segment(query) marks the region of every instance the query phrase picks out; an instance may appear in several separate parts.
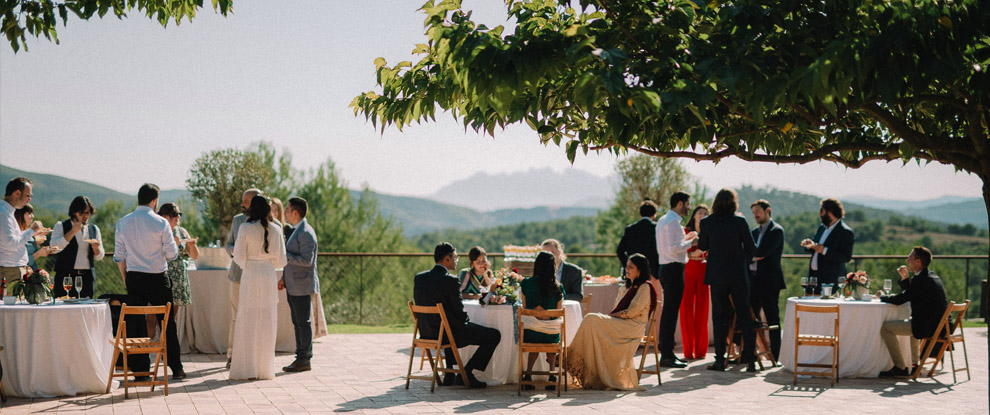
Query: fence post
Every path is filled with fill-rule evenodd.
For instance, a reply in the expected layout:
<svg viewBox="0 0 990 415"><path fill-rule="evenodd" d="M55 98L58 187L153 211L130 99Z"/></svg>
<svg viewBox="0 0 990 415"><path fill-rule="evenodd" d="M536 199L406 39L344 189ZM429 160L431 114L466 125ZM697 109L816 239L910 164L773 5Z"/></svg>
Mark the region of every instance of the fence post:
<svg viewBox="0 0 990 415"><path fill-rule="evenodd" d="M363 324L363 272L364 256L360 256L359 259L359 324Z"/></svg>
<svg viewBox="0 0 990 415"><path fill-rule="evenodd" d="M964 296L963 300L969 299L970 268L970 259L967 257L965 260L965 287ZM968 316L963 316L964 319L968 319ZM967 314L970 312L967 310Z"/></svg>

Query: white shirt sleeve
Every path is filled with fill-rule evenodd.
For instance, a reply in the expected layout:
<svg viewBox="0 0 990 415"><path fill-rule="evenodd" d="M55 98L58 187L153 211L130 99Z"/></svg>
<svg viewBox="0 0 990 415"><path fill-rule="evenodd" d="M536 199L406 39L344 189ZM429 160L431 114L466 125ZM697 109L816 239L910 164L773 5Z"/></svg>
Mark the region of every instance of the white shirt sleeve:
<svg viewBox="0 0 990 415"><path fill-rule="evenodd" d="M115 242L114 244L115 248L113 258L116 263L120 263L125 261L127 252L126 250L125 237L122 231L121 224L122 219L117 222L115 229Z"/></svg>
<svg viewBox="0 0 990 415"><path fill-rule="evenodd" d="M65 237L63 229L64 229L61 221L57 221L52 229L50 246L58 247L60 250L65 249L69 242Z"/></svg>
<svg viewBox="0 0 990 415"><path fill-rule="evenodd" d="M91 239L95 239L99 241L97 253L96 251L93 258L94 262L99 261L103 259L105 255L105 250L103 244L101 232L98 226L94 225L91 227L95 230L95 234L90 236Z"/></svg>

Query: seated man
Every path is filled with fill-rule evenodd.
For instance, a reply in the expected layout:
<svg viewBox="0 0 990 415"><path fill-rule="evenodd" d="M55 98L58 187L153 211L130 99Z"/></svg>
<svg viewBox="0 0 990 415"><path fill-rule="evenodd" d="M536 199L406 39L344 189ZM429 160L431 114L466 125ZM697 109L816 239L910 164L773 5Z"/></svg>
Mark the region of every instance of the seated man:
<svg viewBox="0 0 990 415"><path fill-rule="evenodd" d="M909 376L911 368L903 359L897 336L910 336L912 365L919 362L919 340L933 335L947 306L947 299L942 282L936 274L928 270L932 257L931 250L917 245L911 252L906 261L907 266L900 266L897 270L901 278L898 282L903 292L894 296L883 296L880 290L877 294L881 301L897 305L911 301L911 318L904 320L884 321L881 330L881 336L895 364L891 369L880 373L880 377Z"/></svg>
<svg viewBox="0 0 990 415"><path fill-rule="evenodd" d="M456 344L459 348L470 345L480 346L464 367L468 379L463 379L457 374L456 382L474 388L483 388L487 386L484 382L477 380L472 371L477 370L483 371L487 368L492 356L500 341L501 335L498 330L471 323L463 308L460 292L460 285L457 278L448 272L456 268L458 257L454 247L450 243L442 242L435 247L434 256L436 264L434 268L416 275L414 281L414 300L418 306L434 306L439 303L443 305L444 311ZM426 316L418 320L419 328L422 337L435 339L439 335L441 324L439 317ZM451 368L456 361L450 348L445 350L447 367ZM455 384L455 377L448 373L441 382L444 387Z"/></svg>
<svg viewBox="0 0 990 415"><path fill-rule="evenodd" d="M542 250L546 251L554 255L556 271L556 280L560 283L564 293L564 300L582 301L583 297L583 279L585 271L576 265L565 261L566 257L563 244L555 239L547 239L541 244Z"/></svg>

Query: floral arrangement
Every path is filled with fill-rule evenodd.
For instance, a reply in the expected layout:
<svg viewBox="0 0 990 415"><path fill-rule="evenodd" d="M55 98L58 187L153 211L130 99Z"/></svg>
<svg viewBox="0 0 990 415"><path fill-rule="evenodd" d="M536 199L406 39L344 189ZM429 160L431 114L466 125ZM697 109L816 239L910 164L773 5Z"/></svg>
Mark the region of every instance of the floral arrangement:
<svg viewBox="0 0 990 415"><path fill-rule="evenodd" d="M23 275L21 279L13 282L9 285L11 295L19 297L24 297L30 304L38 304L53 296L50 287L52 282L47 271L43 270L36 272L30 270Z"/></svg>
<svg viewBox="0 0 990 415"><path fill-rule="evenodd" d="M497 304L514 303L517 299L517 291L519 287L519 283L523 278L515 268L508 270L504 267L495 273L494 279L489 291L492 294L487 301L488 304ZM480 302L484 303L485 295Z"/></svg>
<svg viewBox="0 0 990 415"><path fill-rule="evenodd" d="M844 295L853 295L854 297L858 297L857 292L863 292L870 293L870 279L866 272L861 270L848 273L845 279Z"/></svg>

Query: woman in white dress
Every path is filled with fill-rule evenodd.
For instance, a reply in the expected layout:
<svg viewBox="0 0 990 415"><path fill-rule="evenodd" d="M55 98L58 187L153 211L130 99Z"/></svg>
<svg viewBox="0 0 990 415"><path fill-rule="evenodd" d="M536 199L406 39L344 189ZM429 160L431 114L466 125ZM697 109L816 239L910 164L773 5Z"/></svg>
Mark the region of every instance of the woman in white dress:
<svg viewBox="0 0 990 415"><path fill-rule="evenodd" d="M248 220L239 229L233 252L233 261L242 268L242 272L229 379L273 379L275 371L274 359L277 330L277 311L278 295L276 269L286 266L285 245L281 228L269 221L270 205L265 196L255 196L251 201Z"/></svg>

